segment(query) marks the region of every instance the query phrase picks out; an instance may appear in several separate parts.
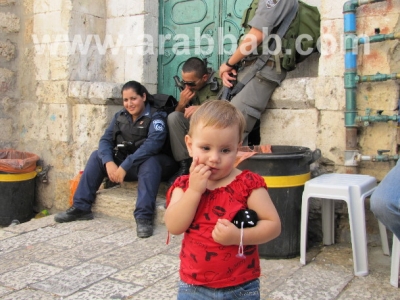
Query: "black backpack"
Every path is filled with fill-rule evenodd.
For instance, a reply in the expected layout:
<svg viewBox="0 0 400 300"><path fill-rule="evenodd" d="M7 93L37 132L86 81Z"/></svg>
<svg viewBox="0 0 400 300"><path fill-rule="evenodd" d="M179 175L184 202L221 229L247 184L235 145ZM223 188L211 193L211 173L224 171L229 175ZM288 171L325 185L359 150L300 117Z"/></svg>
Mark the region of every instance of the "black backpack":
<svg viewBox="0 0 400 300"><path fill-rule="evenodd" d="M178 103L178 101L173 96L165 94L153 94L153 105L154 109L164 111L168 114L169 114L174 111ZM169 133L163 147L162 153L163 153L173 158L172 150L170 144Z"/></svg>
<svg viewBox="0 0 400 300"><path fill-rule="evenodd" d="M162 110L169 114L174 111L178 103L178 101L172 95L162 94L153 94L153 107L157 109L158 110Z"/></svg>

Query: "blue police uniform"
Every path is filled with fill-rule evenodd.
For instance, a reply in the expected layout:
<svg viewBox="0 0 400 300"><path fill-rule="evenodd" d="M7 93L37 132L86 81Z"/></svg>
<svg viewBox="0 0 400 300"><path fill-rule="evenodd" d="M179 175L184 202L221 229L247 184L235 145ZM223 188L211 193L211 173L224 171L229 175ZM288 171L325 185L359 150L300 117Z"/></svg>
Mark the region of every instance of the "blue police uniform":
<svg viewBox="0 0 400 300"><path fill-rule="evenodd" d="M99 144L99 149L93 152L90 157L85 168L74 196L74 202L73 206L83 211L90 211L92 205L95 201L96 193L107 173L105 165L108 162L113 161L127 172L124 181L138 181L138 191L136 207L134 213L135 219L141 219L152 220L154 213L157 193L161 181L167 179L176 172L177 168L176 162L170 157L163 153L162 150L167 139L168 131L166 124L167 114L163 111L155 111L148 102L143 112L134 122L132 116L124 109L116 113L112 121L101 138ZM115 154L114 149L116 145L115 137L116 133L116 127L118 123L123 123L127 126L118 127L124 131L128 130L131 132L122 132L122 136L127 136L132 135L132 131L137 133L138 132L145 136L140 146L132 154L128 154L123 160L119 159Z"/></svg>

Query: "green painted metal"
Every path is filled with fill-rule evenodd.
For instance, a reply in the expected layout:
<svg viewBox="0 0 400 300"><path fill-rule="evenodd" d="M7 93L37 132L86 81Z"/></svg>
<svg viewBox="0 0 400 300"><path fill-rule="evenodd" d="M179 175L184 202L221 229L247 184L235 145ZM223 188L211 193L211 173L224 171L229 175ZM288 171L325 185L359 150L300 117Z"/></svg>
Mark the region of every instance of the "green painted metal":
<svg viewBox="0 0 400 300"><path fill-rule="evenodd" d="M357 0L350 0L352 1L348 1L344 3L343 9L343 13L354 12L356 11L356 9L359 5L359 1Z"/></svg>
<svg viewBox="0 0 400 300"><path fill-rule="evenodd" d="M159 44L158 67L158 92L174 95L178 99L178 90L172 77L176 75L180 76L183 63L190 57L195 56L202 58L207 58L208 66L218 71L219 65L228 58L232 50L232 47L236 47L238 37L243 31L240 25L241 18L244 11L250 4L252 0L222 0L218 1L212 0L165 0L159 2Z"/></svg>
<svg viewBox="0 0 400 300"><path fill-rule="evenodd" d="M378 34L371 36L370 36L367 38L362 38L358 40L359 44L373 43L380 42L384 41L389 40L399 39L399 33L393 33L389 34Z"/></svg>
<svg viewBox="0 0 400 300"><path fill-rule="evenodd" d="M355 80L357 83L366 82L374 82L383 81L400 79L400 73L384 74L377 73L376 75L356 76L355 75Z"/></svg>
<svg viewBox="0 0 400 300"><path fill-rule="evenodd" d="M351 12L355 12L357 8L358 7L362 5L369 4L369 3L382 2L387 1L385 0L352 0L345 2L343 8L343 13Z"/></svg>
<svg viewBox="0 0 400 300"><path fill-rule="evenodd" d="M344 77L345 95L346 99L345 122L345 127L357 127L357 125L355 121L357 114L356 96L357 90L357 85L355 80L356 74L356 72L345 72Z"/></svg>
<svg viewBox="0 0 400 300"><path fill-rule="evenodd" d="M367 107L365 116L357 116L355 120L357 121L355 122L364 122L364 125L367 126L372 122L385 122L392 121L399 122L400 120L400 115L391 115L393 116L386 115L382 115L382 110L377 111L377 114L375 115L371 115L371 109Z"/></svg>
<svg viewBox="0 0 400 300"><path fill-rule="evenodd" d="M392 161L397 161L400 157L398 154L393 155L383 154L391 151L389 150L377 150L377 155L374 156L373 155L371 160L375 162L383 162Z"/></svg>

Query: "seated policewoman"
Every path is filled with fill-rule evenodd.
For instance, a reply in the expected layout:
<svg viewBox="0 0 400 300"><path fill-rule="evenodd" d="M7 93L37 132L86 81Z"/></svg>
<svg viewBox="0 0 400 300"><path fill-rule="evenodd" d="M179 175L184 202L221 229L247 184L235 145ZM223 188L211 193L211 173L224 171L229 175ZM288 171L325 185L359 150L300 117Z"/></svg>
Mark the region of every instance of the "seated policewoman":
<svg viewBox="0 0 400 300"><path fill-rule="evenodd" d="M89 220L94 218L91 209L96 197L96 193L106 176L113 183L121 183L125 181L138 181L136 208L133 213L137 224L137 237L144 238L153 235L153 219L157 194L160 182L167 179L177 171L178 167L173 158L163 153L166 146L168 131L166 124L167 112L153 108L153 97L141 83L134 81L129 81L122 86L123 109L117 112L100 140L98 149L92 153L86 165L73 198L73 205L64 212L58 213L54 218L56 222L69 222L79 220Z"/></svg>

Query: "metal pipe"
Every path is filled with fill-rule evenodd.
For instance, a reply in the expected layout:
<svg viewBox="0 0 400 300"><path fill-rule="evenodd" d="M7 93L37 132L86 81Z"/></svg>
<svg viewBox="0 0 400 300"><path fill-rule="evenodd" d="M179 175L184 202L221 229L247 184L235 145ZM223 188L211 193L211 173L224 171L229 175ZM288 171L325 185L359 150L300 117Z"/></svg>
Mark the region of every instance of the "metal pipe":
<svg viewBox="0 0 400 300"><path fill-rule="evenodd" d="M356 121L361 122L383 122L394 121L398 122L400 120L400 116L398 115L389 116L387 115L378 115L380 114L373 116L358 116L356 117Z"/></svg>
<svg viewBox="0 0 400 300"><path fill-rule="evenodd" d="M377 34L372 36L366 37L362 37L358 39L358 44L363 44L381 42L387 40L391 40L400 39L400 32L394 32L396 33L386 34Z"/></svg>
<svg viewBox="0 0 400 300"><path fill-rule="evenodd" d="M356 79L357 75L357 51L354 50L358 44L358 41L356 37L356 8L365 4L387 1L385 0L351 0L344 3L343 9L344 21L344 29L345 61L345 68L344 81L346 100L345 120L346 134L346 150L357 150L357 127L356 123L357 111L356 97L357 81ZM353 168L350 170L345 170L351 173L355 171ZM354 165L349 165L353 167Z"/></svg>
<svg viewBox="0 0 400 300"><path fill-rule="evenodd" d="M370 75L360 76L356 75L354 80L355 80L356 83L369 82L374 82L383 81L400 79L400 73L384 74L380 74L378 71L378 73L374 75Z"/></svg>
<svg viewBox="0 0 400 300"><path fill-rule="evenodd" d="M370 114L371 110L368 108L367 107L365 116L357 116L356 118L356 122L364 122L364 126L368 126L370 122L386 122L391 121L400 122L400 115L396 114L392 116L384 115L382 115L383 110L378 110L376 115L371 116Z"/></svg>
<svg viewBox="0 0 400 300"><path fill-rule="evenodd" d="M368 156L360 155L360 156L359 160L362 161L383 162L391 161L395 161L399 160L400 156L400 155L395 154L397 155L384 155L380 156L376 155L372 156Z"/></svg>

